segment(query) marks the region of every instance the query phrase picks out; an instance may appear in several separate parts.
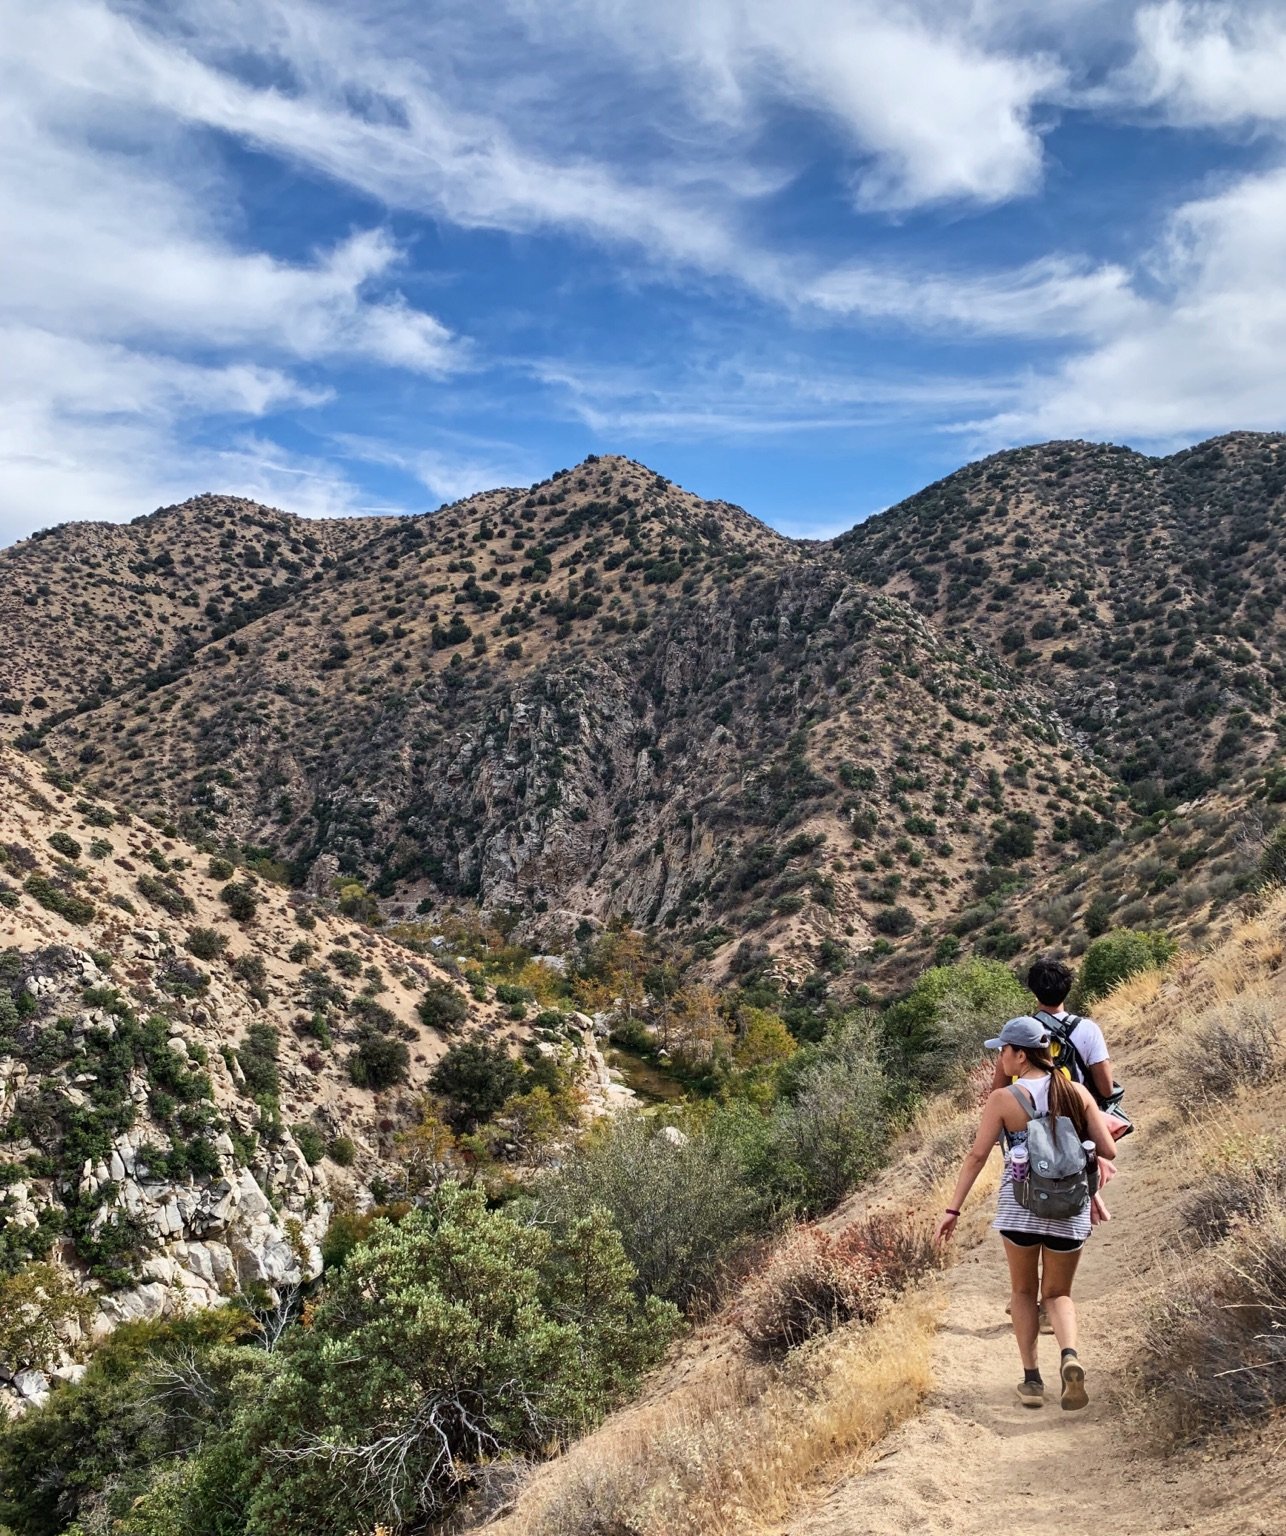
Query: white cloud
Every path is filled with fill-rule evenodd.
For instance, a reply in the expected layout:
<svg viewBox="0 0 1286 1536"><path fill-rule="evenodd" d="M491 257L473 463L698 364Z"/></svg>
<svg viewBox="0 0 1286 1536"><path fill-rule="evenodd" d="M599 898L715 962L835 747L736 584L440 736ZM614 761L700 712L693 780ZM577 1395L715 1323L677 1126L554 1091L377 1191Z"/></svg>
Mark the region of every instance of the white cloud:
<svg viewBox="0 0 1286 1536"><path fill-rule="evenodd" d="M0 529L9 538L36 524L76 517L128 518L159 501L189 495L197 476L239 475L240 485L295 486L303 505L348 508L356 495L340 475L313 467L303 476L271 468L291 461L258 448L221 454L207 446L201 430L212 420L255 419L277 410L312 408L334 399L333 387L293 377L291 368L355 359L437 377L466 365L468 351L436 318L412 307L391 284L403 255L383 229L357 231L303 260L289 261L240 242L235 192L197 148L190 133L148 104L148 82L112 76L114 41L133 30L103 7L54 2L38 10L0 1L0 341L6 361L0 387ZM92 57L99 44L105 49L100 75Z"/></svg>
<svg viewBox="0 0 1286 1536"><path fill-rule="evenodd" d="M181 123L216 129L357 188L390 206L442 216L456 225L524 231L571 227L603 239L643 246L668 259L721 267L734 244L730 231L703 199L683 193L683 175L666 182L633 181L568 145L542 153L528 124L517 138L485 103L504 104L503 63L493 57L474 60L485 76L458 80L440 19L353 3L342 10L290 0L225 0L186 6L179 0L162 16L142 6L138 25L90 0L50 0L36 11L9 2L17 14L7 48L28 69L55 55L62 85L113 104L145 108ZM250 84L222 66L230 57L252 62L273 84ZM170 23L175 41L154 29Z"/></svg>
<svg viewBox="0 0 1286 1536"><path fill-rule="evenodd" d="M29 85L34 102L11 97L0 110L0 129L6 149L0 168L0 312L85 335L158 338L226 350L254 348L310 360L338 356L361 357L439 374L459 364L460 354L446 329L431 316L412 310L400 296L369 297L368 287L394 270L401 254L386 234L376 229L354 234L309 264L284 262L262 252L238 250L220 236L208 205L209 185L189 189L180 173L154 151L99 147L57 118L80 102L44 99Z"/></svg>
<svg viewBox="0 0 1286 1536"><path fill-rule="evenodd" d="M1159 110L1166 120L1176 125L1230 127L1259 124L1286 124L1286 16L1280 4L1228 4L1194 3L1190 0L1168 0L1143 7L1136 17L1137 47L1133 61L1115 79L1111 89L1125 101Z"/></svg>
<svg viewBox="0 0 1286 1536"><path fill-rule="evenodd" d="M353 458L397 469L413 478L441 502L452 502L482 491L509 485L527 485L539 477L542 468L528 455L511 444L487 442L456 433L433 430L433 446L422 449L404 449L366 437L347 434L337 440Z"/></svg>
<svg viewBox="0 0 1286 1536"><path fill-rule="evenodd" d="M1030 380L1027 405L975 423L985 444L1068 436L1113 437L1160 443L1234 429L1282 430L1286 425L1283 359L1286 355L1286 292L1280 278L1286 267L1286 168L1240 179L1219 193L1186 203L1174 213L1147 275L1155 296L1140 298L1128 322L1072 357L1051 375Z"/></svg>
<svg viewBox="0 0 1286 1536"><path fill-rule="evenodd" d="M1008 51L972 20L969 8L930 0L890 4L864 0L715 0L655 0L645 8L618 0L575 0L554 9L536 0L513 0L536 28L594 25L610 38L635 69L662 84L678 75L690 113L711 123L743 128L757 126L772 105L786 104L830 121L855 157L854 193L861 206L898 211L949 199L988 204L1030 193L1041 179L1042 148L1036 110L1063 90L1064 70L1056 60L1040 53Z"/></svg>
<svg viewBox="0 0 1286 1536"><path fill-rule="evenodd" d="M203 486L254 494L253 488L298 491L287 504L294 510L355 510L358 495L339 473L312 464L306 477L288 477L282 466L296 461L262 442L223 450L190 440L183 429L193 419L257 417L277 408L322 404L326 393L305 388L278 370L241 362L206 367L108 342L67 337L30 327L0 324L0 352L6 361L0 379L0 545L39 526L79 519L126 520L157 505L182 500Z"/></svg>

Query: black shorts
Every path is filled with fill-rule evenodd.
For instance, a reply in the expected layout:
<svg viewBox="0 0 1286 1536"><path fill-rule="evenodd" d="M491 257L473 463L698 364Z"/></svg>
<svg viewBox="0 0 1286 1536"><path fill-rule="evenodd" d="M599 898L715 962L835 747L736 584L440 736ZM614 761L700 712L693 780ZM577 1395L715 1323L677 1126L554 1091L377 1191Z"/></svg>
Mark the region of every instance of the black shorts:
<svg viewBox="0 0 1286 1536"><path fill-rule="evenodd" d="M1040 1246L1056 1252L1076 1252L1084 1246L1085 1239L1074 1239L1050 1235L1000 1229L1000 1235L1007 1241L1024 1248Z"/></svg>

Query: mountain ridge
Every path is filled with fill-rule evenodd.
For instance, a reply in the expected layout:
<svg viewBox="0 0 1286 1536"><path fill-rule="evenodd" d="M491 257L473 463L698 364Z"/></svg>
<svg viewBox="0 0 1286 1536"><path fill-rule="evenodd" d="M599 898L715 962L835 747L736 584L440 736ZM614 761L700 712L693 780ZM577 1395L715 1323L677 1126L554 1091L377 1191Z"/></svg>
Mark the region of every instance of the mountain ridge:
<svg viewBox="0 0 1286 1536"><path fill-rule="evenodd" d="M111 567L104 606L67 604L58 590L85 569L77 535L48 534L0 554L4 616L33 609L62 641L49 647L15 622L6 652L16 674L51 668L70 690L60 710L8 694L0 720L20 743L195 837L267 847L316 890L341 875L366 880L393 912L467 901L568 927L627 915L705 946L739 930L802 978L825 940L851 953L894 937L919 958L1016 874L1032 891L1073 854L1095 854L1126 834L1137 816L1213 793L1233 820L1258 793L1278 747L1286 674L1277 659L1286 438L1238 433L1159 460L1104 445L1053 444L1008 451L961 470L830 542L791 540L730 503L702 500L623 456L592 457L529 488L494 489L415 517L310 523L234 498L201 496L130 524L159 545L142 571ZM1228 523L1229 572L1206 573L1175 531L1187 515L1203 529ZM99 619L114 620L114 675L99 677L88 660ZM1153 544L1194 568L1174 591L1154 580ZM990 913L979 941L1006 948L1023 932Z"/></svg>

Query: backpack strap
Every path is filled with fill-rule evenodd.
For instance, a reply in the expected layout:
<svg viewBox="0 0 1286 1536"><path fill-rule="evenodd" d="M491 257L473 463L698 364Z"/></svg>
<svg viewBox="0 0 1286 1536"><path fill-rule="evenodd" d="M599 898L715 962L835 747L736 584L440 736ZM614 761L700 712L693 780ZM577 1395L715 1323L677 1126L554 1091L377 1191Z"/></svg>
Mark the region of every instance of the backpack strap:
<svg viewBox="0 0 1286 1536"><path fill-rule="evenodd" d="M1089 1070L1072 1039L1072 1031L1082 1020L1077 1016L1068 1015L1061 1019L1054 1016L1044 1009L1040 1009L1035 1016L1047 1023L1052 1033L1071 1056L1080 1083L1092 1086Z"/></svg>

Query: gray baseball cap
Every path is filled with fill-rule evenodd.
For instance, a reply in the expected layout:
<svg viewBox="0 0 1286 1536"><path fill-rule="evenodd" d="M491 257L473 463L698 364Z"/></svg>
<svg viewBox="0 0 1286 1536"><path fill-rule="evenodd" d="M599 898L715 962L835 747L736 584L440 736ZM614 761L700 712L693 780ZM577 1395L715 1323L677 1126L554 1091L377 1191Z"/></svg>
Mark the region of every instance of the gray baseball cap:
<svg viewBox="0 0 1286 1536"><path fill-rule="evenodd" d="M1035 1018L1030 1016L1020 1016L1006 1022L998 1037L983 1042L986 1049L995 1050L1007 1044L1022 1049L1049 1046L1051 1039L1048 1029Z"/></svg>

